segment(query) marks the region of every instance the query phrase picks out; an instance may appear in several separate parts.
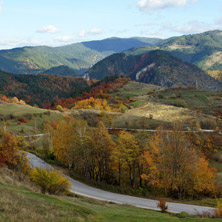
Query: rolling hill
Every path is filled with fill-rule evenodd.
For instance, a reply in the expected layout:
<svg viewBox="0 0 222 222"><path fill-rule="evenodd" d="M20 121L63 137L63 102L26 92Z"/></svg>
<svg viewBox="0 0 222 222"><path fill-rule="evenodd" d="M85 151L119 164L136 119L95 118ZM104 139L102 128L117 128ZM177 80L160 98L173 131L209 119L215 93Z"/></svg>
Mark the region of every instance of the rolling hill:
<svg viewBox="0 0 222 222"><path fill-rule="evenodd" d="M139 38L135 37L135 38L124 39L118 38L113 38L102 40L87 42L77 43L60 47L49 47L45 46L31 47L26 47L18 48L7 50L0 50L0 69L7 72L18 74L38 74L43 72L51 68L63 65L68 66L73 69L79 74L83 73L85 71L90 67L107 56L117 52L120 52L132 48L137 47L141 47L147 45L151 45L160 41L159 39Z"/></svg>
<svg viewBox="0 0 222 222"><path fill-rule="evenodd" d="M141 55L131 55L123 53L118 53L110 56L99 62L90 69L89 69L85 75L91 79L95 79L100 80L106 76L110 74L122 75L128 77L132 79L140 82L149 83L161 86L168 87L180 86L182 87L193 86L197 88L202 88L215 90L221 88L220 83L211 77L207 75L204 71L195 66L185 62L175 57L164 51L159 50L155 50Z"/></svg>

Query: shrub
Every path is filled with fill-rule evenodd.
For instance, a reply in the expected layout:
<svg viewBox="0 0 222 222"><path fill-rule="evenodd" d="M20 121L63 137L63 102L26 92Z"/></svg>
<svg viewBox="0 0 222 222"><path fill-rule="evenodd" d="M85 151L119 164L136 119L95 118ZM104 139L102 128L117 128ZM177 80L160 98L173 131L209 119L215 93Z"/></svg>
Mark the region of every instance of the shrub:
<svg viewBox="0 0 222 222"><path fill-rule="evenodd" d="M153 115L151 114L149 114L149 119L153 119Z"/></svg>
<svg viewBox="0 0 222 222"><path fill-rule="evenodd" d="M216 127L217 125L215 120L211 119L206 119L200 122L200 124L202 129L216 129Z"/></svg>
<svg viewBox="0 0 222 222"><path fill-rule="evenodd" d="M57 105L56 110L61 111L59 112L63 112L64 111L62 106L61 105Z"/></svg>
<svg viewBox="0 0 222 222"><path fill-rule="evenodd" d="M34 182L41 187L42 194L47 192L50 194L55 194L66 193L71 187L71 183L64 177L58 172L52 169L48 170L40 168L36 168L31 171L31 177Z"/></svg>
<svg viewBox="0 0 222 222"><path fill-rule="evenodd" d="M171 102L170 105L174 105L172 106L187 108L188 107L187 103L183 100L179 99L175 99L177 100Z"/></svg>
<svg viewBox="0 0 222 222"><path fill-rule="evenodd" d="M168 208L168 206L167 206L165 201L164 200L160 200L157 205L158 208L160 208L162 213L165 213Z"/></svg>
<svg viewBox="0 0 222 222"><path fill-rule="evenodd" d="M163 95L159 94L158 97L160 99L164 99L165 97Z"/></svg>
<svg viewBox="0 0 222 222"><path fill-rule="evenodd" d="M214 212L214 217L217 218L222 218L222 202L219 200L217 200L217 208Z"/></svg>
<svg viewBox="0 0 222 222"><path fill-rule="evenodd" d="M125 113L126 112L128 108L124 105L122 104L119 109L121 113Z"/></svg>
<svg viewBox="0 0 222 222"><path fill-rule="evenodd" d="M24 119L25 118L22 118L18 119L19 122L24 123L28 123L28 120Z"/></svg>

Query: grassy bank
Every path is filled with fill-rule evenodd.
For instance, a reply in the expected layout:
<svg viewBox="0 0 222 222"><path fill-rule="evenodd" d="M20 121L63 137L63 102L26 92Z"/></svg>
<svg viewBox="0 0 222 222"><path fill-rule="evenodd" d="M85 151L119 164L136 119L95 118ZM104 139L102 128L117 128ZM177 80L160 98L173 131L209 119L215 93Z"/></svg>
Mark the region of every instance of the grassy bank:
<svg viewBox="0 0 222 222"><path fill-rule="evenodd" d="M106 203L76 196L72 197L43 195L22 187L18 187L11 185L4 185L0 184L0 191L1 195L0 202L0 221L3 222L21 222L19 221L28 222L41 222L45 221L50 222L65 221L63 222L74 221L80 222L85 221L102 221L107 222L111 221L120 222L142 222L148 221L153 222L200 221L222 221L218 219L203 219L183 214L176 215L166 214L161 214L163 213L147 210L139 209L134 207L123 205L118 205L110 203Z"/></svg>

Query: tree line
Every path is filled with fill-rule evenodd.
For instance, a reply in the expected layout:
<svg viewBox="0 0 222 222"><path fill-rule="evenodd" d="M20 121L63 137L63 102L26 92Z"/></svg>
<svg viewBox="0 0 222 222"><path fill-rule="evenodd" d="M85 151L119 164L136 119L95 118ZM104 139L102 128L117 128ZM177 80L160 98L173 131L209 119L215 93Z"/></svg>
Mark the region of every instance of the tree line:
<svg viewBox="0 0 222 222"><path fill-rule="evenodd" d="M118 135L110 135L102 122L99 122L96 128L89 127L86 121L79 118L66 117L65 119L58 123L54 130L49 124L51 151L55 156L56 159L71 170L95 181L114 185L122 187L123 186L131 187L131 189L145 189L152 193L156 192L161 193L174 198L183 199L189 197L194 198L202 196L209 196L217 194L216 181L216 169L210 167L198 144L192 143L191 136L182 132L182 128L180 124L176 124L172 132L166 132L159 126L157 132L149 137L142 133L135 135L125 131L121 131Z"/></svg>

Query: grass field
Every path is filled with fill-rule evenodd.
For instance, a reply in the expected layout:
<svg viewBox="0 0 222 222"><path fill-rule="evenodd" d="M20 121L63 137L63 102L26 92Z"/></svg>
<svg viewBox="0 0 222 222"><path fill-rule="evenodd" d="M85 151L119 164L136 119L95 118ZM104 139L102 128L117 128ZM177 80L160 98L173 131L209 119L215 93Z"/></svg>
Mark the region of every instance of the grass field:
<svg viewBox="0 0 222 222"><path fill-rule="evenodd" d="M81 221L90 222L97 222L101 221L108 222L148 222L146 221L155 222L200 221L204 221L208 222L213 221L222 221L218 219L203 219L187 215L182 213L178 215L163 214L159 212L141 209L125 205L120 205L93 200L75 196L71 197L59 196L49 196L34 192L26 188L9 185L4 185L0 184L0 191L1 195L0 202L0 221L3 222L43 222L63 222L83 222Z"/></svg>
<svg viewBox="0 0 222 222"><path fill-rule="evenodd" d="M180 103L175 105L184 105L188 108L195 110L197 109L206 114L211 115L215 115L214 111L212 110L222 110L222 92L218 91L218 92L202 90L188 89L173 88L169 88L159 92L155 93L153 97L149 100L160 103L172 105L176 102L174 101L179 101Z"/></svg>
<svg viewBox="0 0 222 222"><path fill-rule="evenodd" d="M33 114L39 113L43 113L47 111L46 110L29 106L27 105L23 105L11 103L2 102L0 105L0 112L1 116L13 115L17 117L17 116L21 116L28 113Z"/></svg>
<svg viewBox="0 0 222 222"><path fill-rule="evenodd" d="M42 126L44 121L47 120L51 121L54 120L58 122L60 120L64 118L62 114L57 111L51 111L43 109L33 107L29 106L16 104L8 103L4 102L0 104L0 117L2 120L0 123L0 127L2 127L6 124L8 130L14 133L23 135L32 134L30 135L35 134L42 133ZM26 123L22 123L18 124L20 118L25 118L28 122Z"/></svg>
<svg viewBox="0 0 222 222"><path fill-rule="evenodd" d="M118 91L111 95L115 96L117 95L122 98L131 98L136 100L129 105L134 105L134 108L129 110L121 116L115 116L114 121L114 125L119 127L121 126L125 127L126 125L131 127L140 128L137 123L140 122L145 121L145 125L155 127L159 124L165 125L177 121L181 121L190 125L191 122L200 122L203 128L206 121L211 121L213 129L215 124L215 114L214 110L222 110L222 92L218 92L202 90L191 89L171 88L163 88L156 86L148 84L140 83L131 81L124 86L118 89ZM152 122L148 120L148 119L151 114L153 118ZM144 119L141 121L141 117Z"/></svg>
<svg viewBox="0 0 222 222"><path fill-rule="evenodd" d="M159 86L157 86L150 84L141 83L133 81L131 81L129 82L118 90L119 91L112 94L111 95L111 96L115 96L117 95L123 98L129 98L127 97L133 98L135 97L147 95L149 92L162 90L163 88Z"/></svg>

